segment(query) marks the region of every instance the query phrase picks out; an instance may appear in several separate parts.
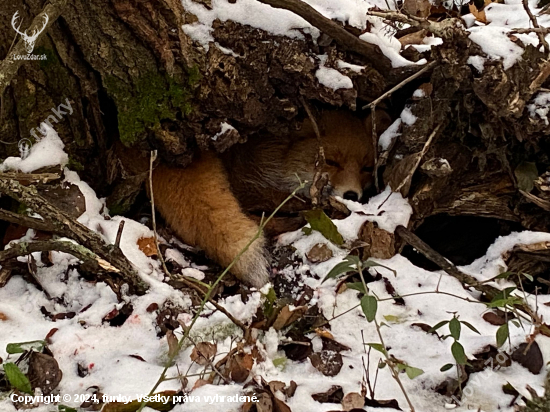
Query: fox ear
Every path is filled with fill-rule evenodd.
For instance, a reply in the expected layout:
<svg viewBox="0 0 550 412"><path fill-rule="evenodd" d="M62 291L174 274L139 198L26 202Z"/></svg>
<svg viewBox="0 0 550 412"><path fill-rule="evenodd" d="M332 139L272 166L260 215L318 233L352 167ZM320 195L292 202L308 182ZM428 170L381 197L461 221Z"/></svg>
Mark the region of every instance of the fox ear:
<svg viewBox="0 0 550 412"><path fill-rule="evenodd" d="M388 128L392 124L392 120L388 113L384 110L379 109L375 111L374 115L376 123L376 132L378 136ZM365 120L365 125L366 129L369 134L372 132L373 125L372 120L373 122L373 113L371 112Z"/></svg>

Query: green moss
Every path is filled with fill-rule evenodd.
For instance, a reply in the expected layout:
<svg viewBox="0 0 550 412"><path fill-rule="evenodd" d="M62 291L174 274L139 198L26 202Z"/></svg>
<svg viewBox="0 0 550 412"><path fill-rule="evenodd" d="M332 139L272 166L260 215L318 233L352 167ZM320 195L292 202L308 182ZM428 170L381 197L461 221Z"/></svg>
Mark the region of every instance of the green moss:
<svg viewBox="0 0 550 412"><path fill-rule="evenodd" d="M59 65L59 60L55 52L51 49L49 49L43 46L35 47L33 54L40 55L46 55L46 60L40 60L39 65L40 69L45 70L49 69L54 65Z"/></svg>
<svg viewBox="0 0 550 412"><path fill-rule="evenodd" d="M183 80L171 77L167 75L153 72L139 78L133 87L113 76L107 76L104 81L105 86L118 108L118 124L121 142L128 146L143 138L147 129L159 128L162 120L175 120L179 112L186 116L191 112L192 107L189 101L191 97L190 82L196 82L201 78L197 68L189 73L186 85Z"/></svg>
<svg viewBox="0 0 550 412"><path fill-rule="evenodd" d="M70 170L79 171L80 171L84 170L84 166L77 160L70 156L69 155L69 160L67 166Z"/></svg>

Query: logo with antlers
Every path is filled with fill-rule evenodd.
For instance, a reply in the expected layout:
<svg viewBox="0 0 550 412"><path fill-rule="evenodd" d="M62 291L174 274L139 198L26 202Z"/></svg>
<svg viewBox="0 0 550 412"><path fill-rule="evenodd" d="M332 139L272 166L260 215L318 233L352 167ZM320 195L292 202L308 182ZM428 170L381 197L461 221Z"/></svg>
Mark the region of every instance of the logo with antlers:
<svg viewBox="0 0 550 412"><path fill-rule="evenodd" d="M37 29L33 30L32 35L28 35L26 29L24 33L19 30L22 23L20 23L18 27L16 27L19 16L18 10L14 15L12 19L12 26L17 33L22 36L22 38L25 44L25 48L28 54L32 53L34 49L36 40L37 40L39 35L43 32L47 25L49 20L49 18L47 14L44 15L44 23L41 29Z"/></svg>

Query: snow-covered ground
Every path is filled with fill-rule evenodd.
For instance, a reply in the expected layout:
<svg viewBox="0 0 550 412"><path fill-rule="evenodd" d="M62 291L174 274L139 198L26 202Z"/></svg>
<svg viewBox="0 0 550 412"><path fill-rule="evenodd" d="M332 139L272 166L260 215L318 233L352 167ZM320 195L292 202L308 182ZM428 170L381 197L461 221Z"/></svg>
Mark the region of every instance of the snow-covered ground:
<svg viewBox="0 0 550 412"><path fill-rule="evenodd" d="M39 252L34 254L37 264L37 278L50 297L16 275L0 291L0 357L11 362L14 356L7 357L6 344L42 340L55 328L49 347L63 372L63 378L55 392L64 395L86 394L89 387L98 387L103 394L133 398L148 394L163 370L168 354L167 338L158 338L157 313L149 309L152 303L187 309L191 303L189 298L165 284L158 261L148 257L137 246L138 238L152 236L151 230L139 223L125 218L126 222L121 248L151 288L145 296L126 296L121 303L107 284L85 282L70 265L77 260L64 253L52 252L53 266L42 265ZM368 284L370 289L379 299L377 321L387 325L381 328L385 343L391 354L411 366L422 369L424 373L412 380L401 374L404 387L417 411L433 412L447 410L450 400L434 392L434 387L447 378L456 376L455 366L445 372L439 371L443 365L454 362L451 350L452 339L443 340L412 325L419 323L433 325L454 315L476 327L480 335L464 327L460 340L469 358L488 345L494 345L497 327L484 321L481 316L487 311L486 305L480 302L455 279L443 272L429 272L415 266L398 254L390 259L376 261L396 271L376 268L393 286L397 294L405 297L405 305L395 305L382 280ZM285 353L277 348L282 333L272 329L265 333L258 333L256 347L265 359L253 365L252 376L261 376L267 381L297 382L296 393L285 401L292 411L339 410L341 405L316 402L310 395L327 391L333 385L340 385L345 393L360 392L363 366L367 359L364 343L380 342L374 323L368 323L360 308L357 291L350 289L336 294L336 279L320 282L334 266L342 261L348 252L331 243L316 231L308 235L298 231L279 237L280 244L292 244L303 264L295 273L309 272L318 276L303 281L315 291L309 305L316 305L330 322L330 332L336 341L351 348L343 353L343 366L337 376L325 377L307 360L300 362L285 359ZM502 385L509 383L527 397L526 384L541 393L545 373L534 375L514 361L511 366L497 370L487 369L471 376L464 390L463 404L454 410L513 411L509 404L513 397L502 392ZM390 232L399 224L406 225L412 211L407 200L387 190L363 205L343 200L353 213L348 218L334 222L346 241L354 241L361 224L369 219ZM497 239L484 256L462 270L481 280L490 279L505 270L502 254L516 245L550 241L550 233L521 232ZM87 211L79 218L80 222L102 234L109 243L114 242L121 217L110 218L102 200L73 172L65 169L66 179L78 185L86 199ZM199 318L191 335L195 342L214 339L218 346L217 360L230 350L240 332L221 312L215 312L212 316ZM26 170L34 170L33 165L44 166L43 153L58 153L47 163L58 164L66 161L61 141L54 130L49 130L47 137L32 148L28 159L7 159L2 167L25 164ZM248 323L266 298L267 287L252 294L245 304L239 295L227 298L220 303L238 319ZM396 399L405 410L407 405L402 393L387 367L379 371L375 391L375 399ZM191 375L187 389L192 388L202 367L192 363L190 356L193 347L186 345L168 371L168 376L176 376L178 372ZM204 385L190 393L197 396L234 395L242 391L242 385ZM125 304L132 303L133 313L122 326L114 327L103 321L106 315ZM326 244L333 252L333 257L324 263L310 264L305 256L311 247L319 243ZM520 345L533 330L527 321L520 327L510 326L510 348ZM550 295L527 300L545 318L550 317ZM202 411L212 407L206 402L190 402L175 406L175 411ZM42 307L51 313L75 312L74 318L54 321L43 315ZM536 338L546 362L550 356L550 340L539 334ZM239 411L240 403L216 402L219 411ZM181 385L179 380L167 380L157 390L178 390ZM323 346L319 333L308 333L315 351ZM16 411L10 399L2 399L0 408L5 411ZM369 356L370 365L377 365L381 353L372 350ZM82 402L72 399L62 404L75 407ZM34 410L41 412L50 411L51 407L42 405ZM191 316L182 316L181 321L187 325ZM170 255L176 260L178 252L174 249ZM88 371L83 377L78 365ZM183 331L181 327L174 332L180 337ZM377 369L371 366L371 380ZM494 284L500 288L509 284ZM32 238L32 230L25 238Z"/></svg>
<svg viewBox="0 0 550 412"><path fill-rule="evenodd" d="M146 256L137 245L138 239L152 236L152 231L140 223L118 216L110 217L104 203L75 172L65 169L65 179L79 186L86 199L87 210L78 220L113 244L121 219L126 222L120 247L150 288L145 296L125 296L121 303L107 284L86 282L71 266L77 259L64 253L52 252L52 267L42 264L39 252L34 254L37 265L37 278L50 297L16 275L0 291L0 359L14 361L14 355L7 356L6 344L44 339L53 328L58 329L50 338L49 347L63 372L63 378L55 393L71 396L63 404L77 408L80 404L73 396L86 393L92 387L98 387L105 395L135 397L148 394L160 375L168 357L167 337L158 338L157 315L151 304L188 309L192 300L163 282L164 275L158 261ZM451 409L450 400L434 392L435 385L457 375L456 366L442 373L440 367L454 361L451 351L452 339L442 340L412 324L418 323L432 325L456 315L473 325L481 334L463 328L460 340L469 358L488 345L495 345L496 326L482 320L487 307L455 279L443 272L429 272L415 266L398 254L389 260L376 260L396 272L377 267L377 271L389 280L398 295L415 295L404 297L405 305L396 305L382 280L370 283L369 288L379 299L377 322L387 324L380 330L391 355L425 372L411 380L401 373L401 381L417 412L436 412ZM336 280L321 281L327 273L347 255L347 251L329 242L318 231L307 235L300 231L281 236L280 244L292 244L303 264L296 272L317 274L303 281L315 291L309 305L316 305L330 322L330 332L336 341L351 348L343 353L343 367L335 377L324 376L308 360L297 362L285 358L284 352L278 350L281 331L258 332L256 347L265 359L253 365L252 374L268 381L296 382L297 388L293 396L286 399L280 391L277 395L295 412L341 410L341 405L316 402L310 395L327 391L333 385L341 385L344 394L361 391L363 363L368 360L364 343L380 342L375 324L367 322L361 310L357 291L350 289L336 293ZM285 10L275 9L254 0L239 0L235 3L213 0L211 9L190 0L182 0L184 8L198 17L198 22L184 26L185 32L206 47L212 47L211 26L215 19L232 20L266 30L274 34L299 37L305 32L317 38L320 32L301 18ZM476 20L474 14L462 17L472 39L487 55L471 59L470 63L481 72L486 58L501 60L507 69L520 60L522 51L507 34L511 29L531 27L520 0L507 0L503 3L492 3L485 8L486 24ZM473 374L465 387L461 405L453 410L511 411L512 396L504 394L501 387L507 382L528 398L527 384L541 394L546 370L536 376L514 361L511 366ZM388 8L385 0L306 0L309 4L328 17L365 29L370 21L370 32L363 34L361 39L379 45L395 67L412 64L399 55L401 45L380 18L365 16L370 7ZM354 240L361 225L369 219L390 232L399 224L406 225L412 210L405 198L385 191L362 206L345 200L352 216L334 223L347 242ZM481 280L487 280L506 270L502 254L516 245L550 241L550 233L521 232L497 239L484 256L461 270ZM12 158L5 160L0 170L17 169L28 172L44 166L68 163L68 158L55 131L49 128L47 136L34 146L26 159ZM213 315L199 318L191 334L194 341L216 339L219 360L233 347L240 332L222 312L214 311ZM253 293L245 303L238 294L219 302L237 318L247 324L265 300L266 288ZM171 378L179 373L190 375L187 387L192 389L203 367L191 362L192 347L186 345L167 372ZM402 392L386 367L378 371L376 399L396 399L405 411L407 404ZM318 81L332 88L352 87L351 80L333 68L323 67L324 56L319 56ZM190 393L197 396L234 395L242 392L243 384L201 386ZM510 340L503 348L510 349L524 342L533 331L532 325L524 321L520 327L510 326ZM133 305L133 312L123 325L114 327L103 321L107 315L127 303ZM316 264L308 262L306 255L313 245L326 244L333 253L332 259ZM545 319L550 318L550 295L527 296L528 303ZM400 123L412 124L416 119L406 112L381 138L380 144L385 150L396 135ZM549 99L545 94L528 107L532 115L547 118ZM210 411L213 406L205 402L178 404L173 411ZM550 339L540 334L535 338L542 351L544 362L550 361ZM53 321L44 315L42 307L51 313L75 312L75 317ZM214 404L219 412L240 410L240 403L219 402ZM156 390L179 390L182 384L176 379L163 382ZM372 350L369 354L371 381L381 353ZM515 34L525 44L538 44L537 36L532 34ZM308 334L315 351L322 347L321 336L314 332ZM9 399L0 399L0 410L9 412L17 410ZM427 37L422 44L427 48L438 43L437 39ZM544 28L550 22L549 14L537 17ZM52 406L39 405L35 412L51 412ZM500 289L510 285L504 280L490 283ZM172 258L185 263L183 256L173 249ZM537 16L536 1L529 1L532 11ZM351 68L348 63L340 62L337 68ZM186 325L191 318L183 316L180 321ZM32 239L34 232L30 230L24 238ZM365 407L371 411L395 410ZM179 337L183 332L181 327L174 332ZM87 370L86 374L79 373L79 366ZM280 276L294 276L283 270Z"/></svg>

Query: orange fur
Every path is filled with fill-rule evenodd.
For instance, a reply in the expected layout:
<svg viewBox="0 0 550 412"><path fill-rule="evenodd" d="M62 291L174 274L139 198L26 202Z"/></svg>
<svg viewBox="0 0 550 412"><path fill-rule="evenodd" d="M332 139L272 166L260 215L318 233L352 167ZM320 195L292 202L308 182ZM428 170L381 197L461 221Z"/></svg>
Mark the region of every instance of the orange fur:
<svg viewBox="0 0 550 412"><path fill-rule="evenodd" d="M187 168L182 169L160 166L153 172L153 186L156 207L184 242L201 247L211 257L227 267L257 232L259 227L245 212L261 210L267 212L274 210L298 185L298 179L312 181L319 142L310 123L306 120L301 130L288 136L275 139L254 139L250 142L231 149L228 154L218 157L210 153L205 153ZM322 133L321 142L324 148L330 182L334 195L349 196L352 192L360 199L363 191L372 181L372 169L374 161L370 131L366 123L347 111L330 111L323 114L319 122ZM231 270L241 281L259 288L268 281L267 261L264 250L265 238L262 234L240 258ZM285 209L292 211L303 209L304 205L299 202L293 202ZM300 195L307 197L310 189L306 188Z"/></svg>

